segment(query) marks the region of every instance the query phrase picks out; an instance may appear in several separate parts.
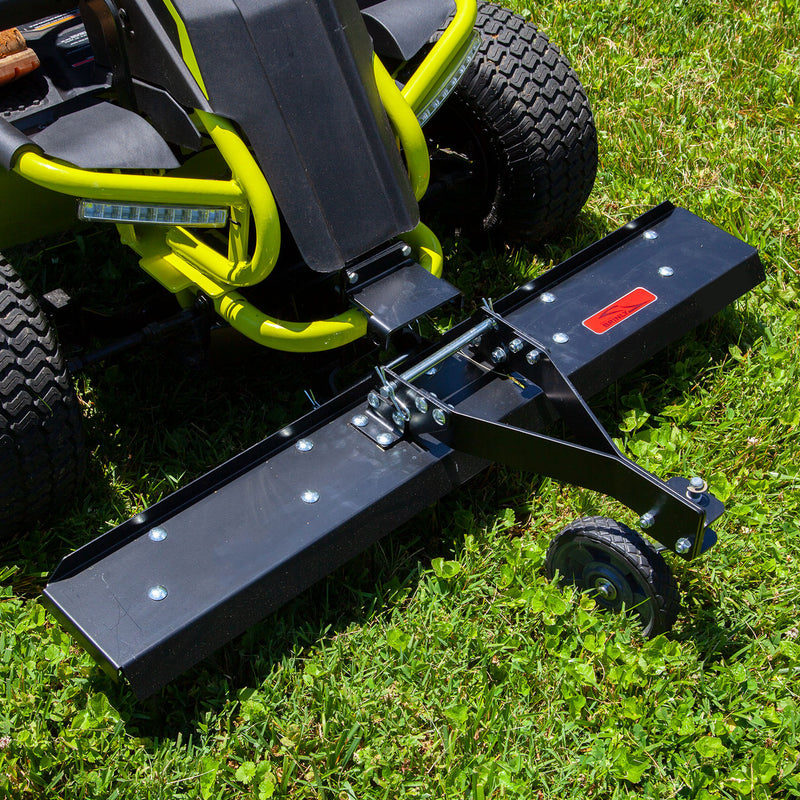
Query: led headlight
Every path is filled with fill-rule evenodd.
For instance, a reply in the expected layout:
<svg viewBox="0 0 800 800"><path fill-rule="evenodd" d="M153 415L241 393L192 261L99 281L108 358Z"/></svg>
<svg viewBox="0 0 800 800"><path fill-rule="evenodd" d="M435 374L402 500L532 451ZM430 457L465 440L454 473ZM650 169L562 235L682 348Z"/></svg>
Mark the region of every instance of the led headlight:
<svg viewBox="0 0 800 800"><path fill-rule="evenodd" d="M101 201L81 200L78 209L78 217L83 220L119 223L146 224L210 228L224 227L228 220L228 209L207 207L114 203Z"/></svg>
<svg viewBox="0 0 800 800"><path fill-rule="evenodd" d="M440 107L454 90L477 53L481 43L481 37L479 33L473 32L472 37L462 59L456 62L447 77L438 93L431 98L417 114L420 125L424 125Z"/></svg>

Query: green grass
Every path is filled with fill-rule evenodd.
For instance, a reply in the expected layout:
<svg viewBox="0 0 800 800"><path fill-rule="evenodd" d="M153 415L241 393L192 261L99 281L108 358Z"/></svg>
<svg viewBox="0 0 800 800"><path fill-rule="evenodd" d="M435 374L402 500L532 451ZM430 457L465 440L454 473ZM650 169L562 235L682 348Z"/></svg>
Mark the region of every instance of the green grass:
<svg viewBox="0 0 800 800"><path fill-rule="evenodd" d="M148 352L80 382L92 454L87 486L61 521L0 552L0 677L6 690L0 706L0 796L12 798L291 798L506 797L790 798L800 796L799 754L800 596L800 367L798 285L800 234L800 8L796 0L768 3L697 0L560 0L529 9L531 18L568 52L591 97L600 134L601 165L596 188L575 230L539 252L472 252L462 241L451 247L470 298L500 295L532 274L667 197L760 247L769 279L748 297L595 400L600 414L626 451L659 475L702 473L728 506L717 548L694 566L673 562L686 605L673 634L643 643L629 621L597 615L588 599L550 586L542 576L543 554L550 536L574 516L607 512L628 520L614 505L591 494L496 468L429 510L165 689L152 701L139 704L125 687L113 684L47 615L37 599L47 575L62 555L272 430L304 407L297 385L276 378L291 368L290 360L258 358L202 380L178 378ZM136 268L98 252L90 269L110 277ZM91 241L52 250L64 273Z"/></svg>

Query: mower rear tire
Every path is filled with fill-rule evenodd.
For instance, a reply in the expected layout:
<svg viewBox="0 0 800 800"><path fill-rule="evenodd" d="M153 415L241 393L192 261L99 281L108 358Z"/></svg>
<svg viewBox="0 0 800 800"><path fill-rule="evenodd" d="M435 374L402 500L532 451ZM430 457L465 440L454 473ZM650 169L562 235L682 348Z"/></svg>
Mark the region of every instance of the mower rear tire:
<svg viewBox="0 0 800 800"><path fill-rule="evenodd" d="M70 498L82 477L85 465L85 456L80 409L52 326L28 288L18 277L6 260L0 255L0 542L23 532L33 524L50 516Z"/></svg>
<svg viewBox="0 0 800 800"><path fill-rule="evenodd" d="M589 101L571 65L549 38L515 13L487 2L479 2L476 29L483 38L478 53L451 97L425 127L432 159L431 205L438 209L445 222L466 233L498 233L510 241L534 243L565 229L579 213L593 188L598 162L597 136Z"/></svg>

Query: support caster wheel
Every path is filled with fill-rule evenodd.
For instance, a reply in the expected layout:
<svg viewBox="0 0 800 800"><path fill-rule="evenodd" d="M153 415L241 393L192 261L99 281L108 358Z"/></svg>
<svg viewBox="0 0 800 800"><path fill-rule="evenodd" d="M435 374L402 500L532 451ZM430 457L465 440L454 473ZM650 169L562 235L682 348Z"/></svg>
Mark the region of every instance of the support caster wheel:
<svg viewBox="0 0 800 800"><path fill-rule="evenodd" d="M675 622L680 605L678 588L670 569L660 554L634 531L607 517L580 518L567 526L554 538L547 551L545 567L548 578L553 579L558 572L562 585L571 584L591 594L601 609L617 613L624 609L633 613L639 618L645 636L650 638L670 630Z"/></svg>

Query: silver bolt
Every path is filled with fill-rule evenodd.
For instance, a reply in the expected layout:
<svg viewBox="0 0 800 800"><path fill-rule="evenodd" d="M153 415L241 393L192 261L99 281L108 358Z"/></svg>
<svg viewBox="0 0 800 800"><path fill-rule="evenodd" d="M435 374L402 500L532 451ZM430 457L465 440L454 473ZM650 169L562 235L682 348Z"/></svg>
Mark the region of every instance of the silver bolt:
<svg viewBox="0 0 800 800"><path fill-rule="evenodd" d="M394 411L392 417L394 423L398 428L403 428L405 423L405 419L403 415L398 411Z"/></svg>
<svg viewBox="0 0 800 800"><path fill-rule="evenodd" d="M428 410L428 404L424 397L420 396L415 397L415 406L417 410L421 413L425 414Z"/></svg>
<svg viewBox="0 0 800 800"><path fill-rule="evenodd" d="M533 349L526 354L526 361L529 365L533 365L537 363L540 359L541 355L540 351Z"/></svg>
<svg viewBox="0 0 800 800"><path fill-rule="evenodd" d="M617 598L617 591L614 585L605 578L600 577L595 580L595 591L603 600L612 601Z"/></svg>
<svg viewBox="0 0 800 800"><path fill-rule="evenodd" d="M480 346L482 340L482 336L477 336L472 340L470 344L474 347L476 348Z"/></svg>
<svg viewBox="0 0 800 800"><path fill-rule="evenodd" d="M558 333L553 334L552 339L555 343L563 344L569 342L569 337L566 333L560 332L556 332Z"/></svg>
<svg viewBox="0 0 800 800"><path fill-rule="evenodd" d="M686 537L681 537L683 538L678 539L675 545L675 549L676 553L680 554L684 554L688 552L692 547L692 540Z"/></svg>
<svg viewBox="0 0 800 800"><path fill-rule="evenodd" d="M350 284L353 285L357 283L359 278L358 273L352 270L347 270L346 275L347 279Z"/></svg>
<svg viewBox="0 0 800 800"><path fill-rule="evenodd" d="M654 230L650 229L643 232L643 238L647 240L654 240L658 238L658 233Z"/></svg>
<svg viewBox="0 0 800 800"><path fill-rule="evenodd" d="M157 585L152 587L148 590L148 597L152 600L157 602L161 601L167 597L168 593L167 588L161 585Z"/></svg>
<svg viewBox="0 0 800 800"><path fill-rule="evenodd" d="M309 504L313 504L317 502L320 498L320 493L314 490L309 489L304 491L301 495L301 499L304 503Z"/></svg>
<svg viewBox="0 0 800 800"><path fill-rule="evenodd" d="M523 349L524 345L522 340L518 338L515 338L510 341L508 346L509 350L513 353L518 353Z"/></svg>
<svg viewBox="0 0 800 800"><path fill-rule="evenodd" d="M553 293L549 292L545 292L541 296L541 302L549 304L555 302L556 297Z"/></svg>
<svg viewBox="0 0 800 800"><path fill-rule="evenodd" d="M425 374L429 376L433 376L437 374L438 370L439 369L435 366L429 369Z"/></svg>
<svg viewBox="0 0 800 800"><path fill-rule="evenodd" d="M307 439L298 440L295 446L298 451L303 452L307 452L313 449L314 445L312 441Z"/></svg>
<svg viewBox="0 0 800 800"><path fill-rule="evenodd" d="M686 493L687 498L695 502L699 502L703 499L704 495L708 488L707 482L700 477L692 477L689 482Z"/></svg>
<svg viewBox="0 0 800 800"><path fill-rule="evenodd" d="M659 275L663 277L670 277L674 275L674 269L669 266L661 266L658 270Z"/></svg>
<svg viewBox="0 0 800 800"><path fill-rule="evenodd" d="M155 527L148 532L148 538L155 542L159 542L164 541L167 537L167 532L164 528L160 527Z"/></svg>
<svg viewBox="0 0 800 800"><path fill-rule="evenodd" d="M412 254L412 249L408 244L404 244L401 250L401 251L404 257L409 258Z"/></svg>
<svg viewBox="0 0 800 800"><path fill-rule="evenodd" d="M507 353L503 347L496 347L491 353L491 360L494 364L498 364L503 363L507 360Z"/></svg>
<svg viewBox="0 0 800 800"><path fill-rule="evenodd" d="M641 528L646 529L653 527L655 520L655 515L651 512L647 512L639 519L639 524Z"/></svg>
<svg viewBox="0 0 800 800"><path fill-rule="evenodd" d="M381 403L380 396L376 392L372 391L368 393L368 403L371 407L376 409L380 407Z"/></svg>
<svg viewBox="0 0 800 800"><path fill-rule="evenodd" d="M357 427L361 428L366 427L368 423L368 417L364 414L356 414L351 420L352 424Z"/></svg>
<svg viewBox="0 0 800 800"><path fill-rule="evenodd" d="M376 440L380 445L385 447L391 445L394 440L394 438L390 433L384 432L377 435Z"/></svg>
<svg viewBox="0 0 800 800"><path fill-rule="evenodd" d="M432 414L434 420L438 425L443 426L447 423L447 417L444 411L439 408L435 408Z"/></svg>

